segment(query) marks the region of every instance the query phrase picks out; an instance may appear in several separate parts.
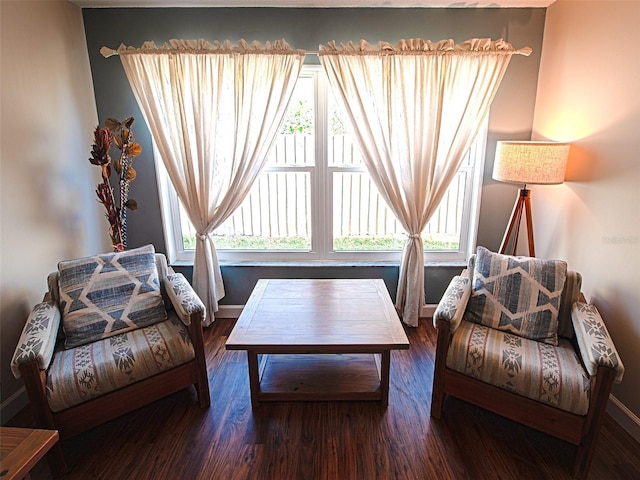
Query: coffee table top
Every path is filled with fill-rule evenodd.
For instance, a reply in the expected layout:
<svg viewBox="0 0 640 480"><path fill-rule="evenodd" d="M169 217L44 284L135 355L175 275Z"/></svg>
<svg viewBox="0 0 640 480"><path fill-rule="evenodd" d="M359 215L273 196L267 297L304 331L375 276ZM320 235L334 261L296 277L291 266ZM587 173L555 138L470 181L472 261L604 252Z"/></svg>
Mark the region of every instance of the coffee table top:
<svg viewBox="0 0 640 480"><path fill-rule="evenodd" d="M55 430L47 430L26 428L6 427L0 427L0 471L3 479L20 479L25 478L30 470L58 440L60 434Z"/></svg>
<svg viewBox="0 0 640 480"><path fill-rule="evenodd" d="M394 349L409 349L409 342L382 279L261 279L257 283L226 343L226 348L232 350L253 350L265 353L363 353Z"/></svg>

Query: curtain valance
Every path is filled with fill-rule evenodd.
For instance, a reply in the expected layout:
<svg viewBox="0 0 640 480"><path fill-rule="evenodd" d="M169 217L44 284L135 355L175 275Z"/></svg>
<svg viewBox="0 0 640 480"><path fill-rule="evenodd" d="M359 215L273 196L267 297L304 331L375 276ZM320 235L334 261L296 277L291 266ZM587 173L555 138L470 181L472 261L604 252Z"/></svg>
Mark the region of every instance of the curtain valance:
<svg viewBox="0 0 640 480"><path fill-rule="evenodd" d="M100 49L100 53L106 58L115 55L144 54L162 54L181 53L204 54L267 54L271 55L286 54L304 55L306 51L300 50L292 49L284 39L272 42L266 41L264 47L260 42L254 41L250 43L242 39L235 45L228 40L222 42L216 41L211 43L203 39L193 40L189 40L171 39L158 48L153 41L147 41L139 48L122 44L115 50L105 46Z"/></svg>
<svg viewBox="0 0 640 480"><path fill-rule="evenodd" d="M517 54L529 56L533 50L528 47L517 49L503 39L493 40L486 38L475 38L456 44L453 39L445 39L435 42L418 38L402 39L394 45L388 42L381 41L376 44L371 44L362 38L357 44L352 42L345 44L341 43L339 48L334 40L320 46L320 52L310 52L299 49L292 49L284 39L277 40L272 43L268 41L263 46L260 42L254 41L250 43L242 39L235 45L228 40L209 42L203 39L189 40L171 39L158 48L153 41L144 42L142 46L138 48L121 44L116 50L105 46L100 49L100 53L106 58L115 55L140 54L193 53L205 54L210 53L265 54L295 54L316 53L320 55L400 55L404 54L411 55L424 54L429 55L462 54L480 55L485 54L505 54L510 55Z"/></svg>
<svg viewBox="0 0 640 480"><path fill-rule="evenodd" d="M412 39L402 39L394 45L390 43L382 41L375 44L370 44L364 39L356 44L352 42L345 44L341 43L339 48L333 40L325 45L321 45L319 55L417 55L422 54L429 55L466 54L475 55L490 54L494 55L499 54L519 54L527 56L532 52L531 48L527 47L516 49L509 43L502 39L494 40L487 38L477 39L470 39L458 44L451 39L447 39L436 42L417 38Z"/></svg>

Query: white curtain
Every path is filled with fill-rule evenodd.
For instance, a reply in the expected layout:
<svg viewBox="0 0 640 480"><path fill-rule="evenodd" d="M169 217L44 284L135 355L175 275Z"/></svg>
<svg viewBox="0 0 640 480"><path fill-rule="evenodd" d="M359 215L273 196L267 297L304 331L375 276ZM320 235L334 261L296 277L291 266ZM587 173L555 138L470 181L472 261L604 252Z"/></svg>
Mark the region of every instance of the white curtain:
<svg viewBox="0 0 640 480"><path fill-rule="evenodd" d="M401 40L396 46L383 42L373 46L363 40L357 46L351 43L337 47L334 42L321 46L320 58L334 93L343 101L366 166L380 193L409 235L402 253L396 301L396 308L406 324L417 327L421 307L424 303L424 252L421 234L441 200L475 137L514 52L529 55L531 49L514 50L511 45L501 40L473 39L457 45L450 39L435 43L419 39Z"/></svg>
<svg viewBox="0 0 640 480"><path fill-rule="evenodd" d="M304 60L304 52L290 49L284 40L263 46L240 41L237 46L215 42L173 40L159 48L149 41L139 49L122 46L117 50L129 81L164 163L171 181L197 233L193 279L193 287L207 307L206 325L212 323L219 301L225 294L215 247L211 233L224 222L243 201L267 159L267 154L284 114ZM116 53L107 49L103 54Z"/></svg>

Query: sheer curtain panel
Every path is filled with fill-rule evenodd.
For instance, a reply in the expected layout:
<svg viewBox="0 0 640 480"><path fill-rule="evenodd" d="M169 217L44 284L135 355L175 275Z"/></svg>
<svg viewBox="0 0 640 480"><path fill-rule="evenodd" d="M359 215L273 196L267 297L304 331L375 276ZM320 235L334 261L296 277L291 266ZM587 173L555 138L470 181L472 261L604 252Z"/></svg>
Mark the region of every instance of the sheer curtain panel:
<svg viewBox="0 0 640 480"><path fill-rule="evenodd" d="M304 60L304 52L290 49L284 40L262 45L256 42L249 44L242 40L237 44L200 41L172 40L158 49L153 42L147 42L139 49L122 45L115 51L103 48L102 55L119 54L125 72L162 158L170 179L197 233L193 279L193 287L207 307L208 315L205 325L212 323L220 300L225 294L212 233L241 204L266 161L268 150L283 116Z"/></svg>
<svg viewBox="0 0 640 480"><path fill-rule="evenodd" d="M450 39L434 43L421 39L401 40L397 45L382 42L374 46L363 40L357 45L351 43L337 47L334 42L321 46L320 59L334 92L344 105L368 170L378 190L407 232L408 237L402 253L396 302L396 308L406 324L416 327L424 300L424 249L421 234L440 202L479 129L513 54L530 54L530 48L516 50L503 40L473 39L457 45Z"/></svg>

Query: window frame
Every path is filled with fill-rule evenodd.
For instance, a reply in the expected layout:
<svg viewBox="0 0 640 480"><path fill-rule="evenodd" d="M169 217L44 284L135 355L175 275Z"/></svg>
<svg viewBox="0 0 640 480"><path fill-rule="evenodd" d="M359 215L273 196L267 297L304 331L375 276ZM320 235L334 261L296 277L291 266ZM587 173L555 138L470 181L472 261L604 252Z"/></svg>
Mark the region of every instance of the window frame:
<svg viewBox="0 0 640 480"><path fill-rule="evenodd" d="M328 82L320 65L304 65L299 77L312 77L314 82L314 131L314 166L269 166L264 168L271 172L281 171L310 172L311 232L320 232L311 234L311 249L307 251L259 250L217 250L219 262L327 262L346 263L373 262L400 262L401 251L333 251L333 208L326 208L333 203L333 172L363 172L363 167L330 166L327 156L328 136L329 93ZM459 250L425 251L425 262L464 262L474 250L476 245L487 135L488 116L470 150L471 161L464 164L460 170L466 172L464 205L462 213ZM177 194L170 181L158 150L154 144L153 151L163 228L168 259L171 264L194 264L194 250L184 248L182 238L182 222Z"/></svg>

